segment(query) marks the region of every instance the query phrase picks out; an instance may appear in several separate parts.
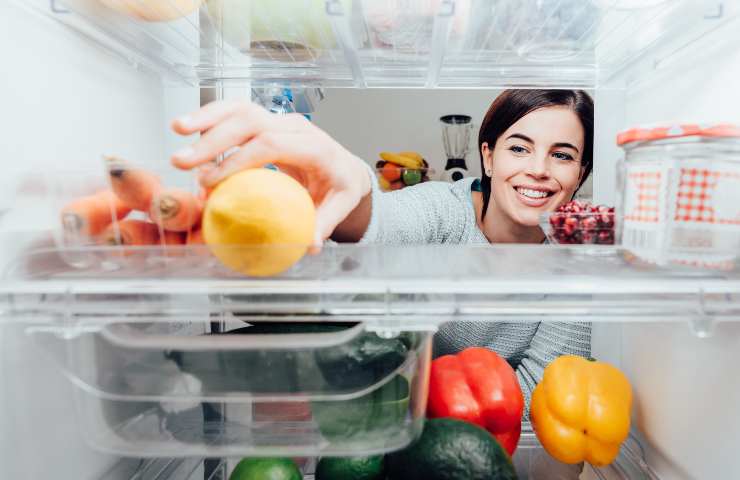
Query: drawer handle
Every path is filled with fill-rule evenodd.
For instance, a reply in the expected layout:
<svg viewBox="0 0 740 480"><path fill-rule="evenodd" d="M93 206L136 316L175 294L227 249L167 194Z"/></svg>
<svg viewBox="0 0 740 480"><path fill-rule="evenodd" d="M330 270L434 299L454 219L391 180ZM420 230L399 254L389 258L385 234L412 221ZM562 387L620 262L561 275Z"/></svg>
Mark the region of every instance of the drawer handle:
<svg viewBox="0 0 740 480"><path fill-rule="evenodd" d="M150 334L120 325L109 325L102 328L100 334L110 343L120 347L134 349L147 349L195 351L214 350L222 351L231 350L265 350L312 349L333 347L347 343L363 333L366 325L359 323L350 328L336 332L272 334L253 334L211 335L207 334L190 336L179 336L156 334Z"/></svg>

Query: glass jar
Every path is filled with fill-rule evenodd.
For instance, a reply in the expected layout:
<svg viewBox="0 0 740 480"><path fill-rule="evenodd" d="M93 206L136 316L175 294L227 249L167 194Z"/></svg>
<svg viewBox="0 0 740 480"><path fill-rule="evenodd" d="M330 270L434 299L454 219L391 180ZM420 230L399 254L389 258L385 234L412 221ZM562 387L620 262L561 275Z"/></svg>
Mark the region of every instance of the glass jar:
<svg viewBox="0 0 740 480"><path fill-rule="evenodd" d="M652 128L636 128L621 133L616 140L626 153L619 166L617 213L618 217L617 238L625 249L641 260L660 265L686 265L724 269L733 268L735 259L740 251L740 127L726 124L710 125L687 124Z"/></svg>

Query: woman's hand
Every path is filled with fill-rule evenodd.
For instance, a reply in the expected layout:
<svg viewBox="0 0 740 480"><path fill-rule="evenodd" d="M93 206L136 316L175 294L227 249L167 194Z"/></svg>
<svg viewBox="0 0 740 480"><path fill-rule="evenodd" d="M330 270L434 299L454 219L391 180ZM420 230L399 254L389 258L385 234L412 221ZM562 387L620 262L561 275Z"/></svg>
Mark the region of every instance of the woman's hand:
<svg viewBox="0 0 740 480"><path fill-rule="evenodd" d="M263 167L267 164L274 164L301 183L312 197L317 208L316 246L331 236L337 226L344 221L371 192L371 181L362 160L350 153L328 135L299 114L279 115L270 113L260 106L247 101L216 101L189 115L176 119L172 125L174 131L185 136L200 132L201 136L195 143L175 153L172 157L172 163L181 170L201 167L200 181L204 187L212 187L230 175L243 169ZM221 154L229 154L219 166L212 162ZM358 223L356 219L346 222L355 228ZM367 226L367 222L360 220L359 225Z"/></svg>

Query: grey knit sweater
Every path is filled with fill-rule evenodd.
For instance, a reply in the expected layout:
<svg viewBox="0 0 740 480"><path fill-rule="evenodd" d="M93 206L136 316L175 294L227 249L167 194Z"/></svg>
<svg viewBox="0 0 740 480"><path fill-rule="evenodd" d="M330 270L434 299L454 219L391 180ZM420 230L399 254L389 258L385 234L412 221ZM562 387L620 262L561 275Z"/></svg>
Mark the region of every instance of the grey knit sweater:
<svg viewBox="0 0 740 480"><path fill-rule="evenodd" d="M471 192L472 178L467 178L452 184L440 182L429 182L394 192L384 193L380 191L373 173L371 221L361 243L407 244L489 244L487 239L477 225ZM535 386L542 378L544 367L557 357L564 354L590 356L590 346L591 324L584 322L553 322L536 323L476 322L453 322L443 325L434 338L434 356L457 352L469 346L483 346L497 352L508 360L515 369L526 401L525 417L528 417L531 393Z"/></svg>

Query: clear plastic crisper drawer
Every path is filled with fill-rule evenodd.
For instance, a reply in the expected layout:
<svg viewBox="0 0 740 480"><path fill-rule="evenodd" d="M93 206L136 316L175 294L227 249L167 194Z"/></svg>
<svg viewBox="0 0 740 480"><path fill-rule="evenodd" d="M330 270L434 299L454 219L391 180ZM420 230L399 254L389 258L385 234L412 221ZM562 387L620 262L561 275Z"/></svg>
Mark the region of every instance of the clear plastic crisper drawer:
<svg viewBox="0 0 740 480"><path fill-rule="evenodd" d="M124 456L167 456L284 455L299 456L379 453L404 447L421 432L426 405L428 368L431 356L431 332L404 332L391 338L382 338L358 324L320 323L257 323L220 331L208 322L184 321L180 322L117 323L76 328L27 327L25 331L54 359L75 386L81 430L92 447Z"/></svg>

